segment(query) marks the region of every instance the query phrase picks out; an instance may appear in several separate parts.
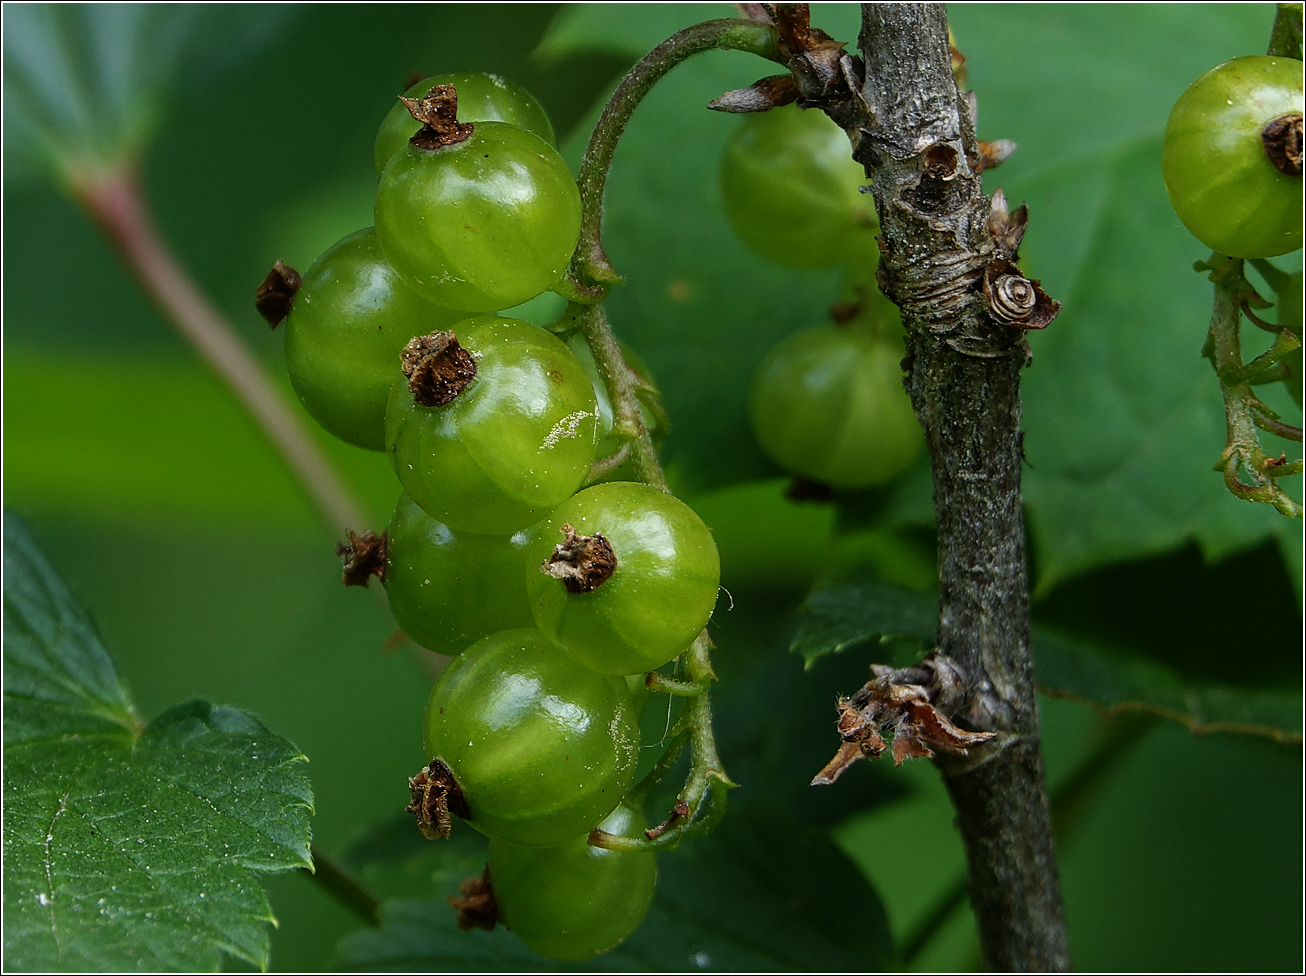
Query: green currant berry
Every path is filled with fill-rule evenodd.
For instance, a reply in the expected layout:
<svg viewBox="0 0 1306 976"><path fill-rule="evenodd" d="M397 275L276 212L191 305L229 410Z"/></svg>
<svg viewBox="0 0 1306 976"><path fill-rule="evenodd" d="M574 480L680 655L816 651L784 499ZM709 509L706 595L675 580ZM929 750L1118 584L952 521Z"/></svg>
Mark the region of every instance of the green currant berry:
<svg viewBox="0 0 1306 976"><path fill-rule="evenodd" d="M453 72L424 79L411 86L406 93L408 97L419 98L425 95L436 85L447 84L455 86L458 98L457 113L458 121L474 123L488 121L503 122L531 132L551 145L557 145L554 132L545 110L533 96L518 84L497 75L469 72ZM396 102L385 117L376 137L374 155L377 174L381 173L393 156L401 150L421 127L402 103Z"/></svg>
<svg viewBox="0 0 1306 976"><path fill-rule="evenodd" d="M618 852L588 845L586 834L554 848L527 847L494 840L490 843L490 876L495 899L504 922L529 948L553 960L580 963L613 949L638 929L651 904L656 881L656 856L650 852ZM599 827L607 832L623 836L639 836L643 827L638 816L629 808L621 804Z"/></svg>
<svg viewBox="0 0 1306 976"><path fill-rule="evenodd" d="M791 472L838 488L860 488L884 483L904 471L918 454L924 440L901 382L902 345L854 327L828 325L796 333L779 343L762 361L752 381L749 399L750 418L757 440L770 458Z"/></svg>
<svg viewBox="0 0 1306 976"><path fill-rule="evenodd" d="M551 333L525 322L482 315L458 323L452 348L441 348L433 336L413 341L406 353L408 378L394 384L385 417L386 447L399 480L412 499L431 516L456 529L482 534L509 534L534 523L578 489L592 464L596 437L594 389L573 354ZM464 384L446 400L429 395L447 371ZM461 371L470 359L474 376L468 382Z"/></svg>
<svg viewBox="0 0 1306 976"><path fill-rule="evenodd" d="M733 229L751 250L775 262L792 267L823 267L853 261L873 264L877 223L873 198L858 189L868 181L862 167L852 159L848 136L821 111L800 109L791 105L745 116L728 141L720 166L720 184L726 215Z"/></svg>
<svg viewBox="0 0 1306 976"><path fill-rule="evenodd" d="M719 556L710 530L686 504L661 490L639 483L616 482L593 486L569 499L533 528L527 570L528 595L537 626L578 662L604 674L624 675L653 670L678 656L707 624L716 600L719 582Z"/></svg>
<svg viewBox="0 0 1306 976"><path fill-rule="evenodd" d="M1162 153L1162 171L1171 203L1183 223L1198 240L1220 254L1242 258L1258 258L1284 254L1302 247L1302 184L1300 154L1303 105L1302 62L1296 59L1249 55L1224 62L1199 77L1178 99L1167 123ZM1278 156L1282 157L1282 139L1296 140L1295 168L1287 158L1276 164L1275 138L1281 142ZM1270 129L1278 125L1277 138Z"/></svg>
<svg viewBox="0 0 1306 976"><path fill-rule="evenodd" d="M434 150L408 145L387 164L378 188L375 213L378 236L387 259L410 286L429 301L474 312L488 312L517 305L554 286L565 272L580 233L580 201L576 185L564 161L552 146L527 131L500 122L481 122L464 140Z"/></svg>
<svg viewBox="0 0 1306 976"><path fill-rule="evenodd" d="M618 804L633 775L639 749L638 726L624 679L597 674L572 663L535 629L515 629L485 637L456 657L434 686L427 706L425 743L430 756L444 764L457 784L468 822L489 837L524 845L545 846L568 843L605 819Z"/></svg>
<svg viewBox="0 0 1306 976"><path fill-rule="evenodd" d="M389 391L399 373L401 351L412 336L446 328L465 315L426 302L402 282L383 257L373 228L367 228L339 241L320 256L305 275L285 322L285 354L291 383L308 413L330 433L352 444L374 450L384 449L384 414Z"/></svg>
<svg viewBox="0 0 1306 976"><path fill-rule="evenodd" d="M504 629L534 627L521 576L521 564L529 538L525 531L510 536L478 535L454 530L424 513L406 494L401 497L386 532L384 584L392 613L402 630L417 643L439 653L456 654L478 639Z"/></svg>

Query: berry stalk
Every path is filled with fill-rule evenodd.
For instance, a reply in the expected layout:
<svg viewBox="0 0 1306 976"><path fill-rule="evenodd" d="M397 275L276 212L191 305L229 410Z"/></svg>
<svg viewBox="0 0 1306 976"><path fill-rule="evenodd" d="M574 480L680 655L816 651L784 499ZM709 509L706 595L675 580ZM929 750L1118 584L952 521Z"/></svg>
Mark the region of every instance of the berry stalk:
<svg viewBox="0 0 1306 976"><path fill-rule="evenodd" d="M755 21L735 19L721 19L698 24L682 30L657 46L635 65L620 83L607 103L593 132L580 166L577 182L582 202L581 234L565 284L570 299L585 302L602 302L609 286L622 281L605 254L601 244L603 198L616 146L634 110L657 82L679 63L708 50L740 50L772 60L781 60L777 53L775 28Z"/></svg>
<svg viewBox="0 0 1306 976"><path fill-rule="evenodd" d="M1271 350L1244 366L1241 342L1241 322L1243 315L1254 316L1248 306L1252 302L1265 305L1243 275L1243 260L1213 254L1209 261L1197 267L1209 271L1214 290L1211 322L1205 351L1218 375L1225 405L1227 443L1214 469L1223 473L1227 489L1239 499L1269 504L1286 517L1303 518L1303 504L1292 498L1278 483L1279 478L1301 473L1303 464L1267 454L1261 446L1258 428L1301 443L1302 430L1283 423L1255 394L1252 388L1256 373L1277 365L1284 354L1300 347L1300 339L1285 328L1279 330Z"/></svg>
<svg viewBox="0 0 1306 976"><path fill-rule="evenodd" d="M613 408L613 432L626 439L623 459L630 458L637 481L667 492L669 487L649 431L641 415L636 376L623 357L602 305L610 286L622 282L603 251L601 240L604 192L615 149L635 108L662 77L680 62L711 49L743 50L771 60L784 61L778 50L775 27L752 20L724 19L701 23L682 30L653 49L625 76L604 108L581 162L577 181L582 203L581 233L568 274L557 290L571 302L562 322L579 326L593 355ZM687 698L680 726L691 748L691 769L669 819L640 839L593 830L590 844L620 850L649 850L673 847L683 839L708 832L724 813L726 791L733 785L721 765L713 734L708 686L715 679L709 659L710 638L705 630L681 656L690 680L681 682L650 675L649 688ZM642 789L649 788L668 771L685 743L678 734Z"/></svg>

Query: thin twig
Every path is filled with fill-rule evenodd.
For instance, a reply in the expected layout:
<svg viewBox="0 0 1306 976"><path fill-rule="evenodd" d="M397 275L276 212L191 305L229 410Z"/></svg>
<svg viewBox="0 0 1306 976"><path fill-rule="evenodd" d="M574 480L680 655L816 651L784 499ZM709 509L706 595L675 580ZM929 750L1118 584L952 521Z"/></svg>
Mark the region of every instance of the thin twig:
<svg viewBox="0 0 1306 976"><path fill-rule="evenodd" d="M74 194L111 243L121 259L174 328L198 351L220 380L231 389L299 481L334 534L366 524L362 508L256 358L191 277L160 232L135 172L126 165L119 169L80 175L73 184Z"/></svg>
<svg viewBox="0 0 1306 976"><path fill-rule="evenodd" d="M314 845L310 848L314 866L311 879L333 898L370 926L380 925L380 901L344 868Z"/></svg>

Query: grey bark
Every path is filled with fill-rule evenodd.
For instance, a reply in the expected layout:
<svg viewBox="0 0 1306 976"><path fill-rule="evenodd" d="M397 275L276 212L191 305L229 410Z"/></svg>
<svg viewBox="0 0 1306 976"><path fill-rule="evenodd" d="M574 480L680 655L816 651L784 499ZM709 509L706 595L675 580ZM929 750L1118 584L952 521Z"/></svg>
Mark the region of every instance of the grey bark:
<svg viewBox="0 0 1306 976"><path fill-rule="evenodd" d="M860 92L836 116L852 135L855 156L871 176L882 233L881 287L900 306L907 331L907 389L927 437L933 471L941 594L938 646L966 675L968 692L953 718L975 730L1000 731L1001 737L965 758L939 756L937 760L952 798L969 860L971 893L985 965L995 971L1065 971L1069 962L1039 741L1039 723L1028 646L1028 598L1020 485L1021 449L1019 379L1028 354L1023 332L993 319L979 286L986 266L999 256L989 226L990 202L982 190L972 118L952 76L945 12L940 4L864 4L859 46L866 66Z"/></svg>

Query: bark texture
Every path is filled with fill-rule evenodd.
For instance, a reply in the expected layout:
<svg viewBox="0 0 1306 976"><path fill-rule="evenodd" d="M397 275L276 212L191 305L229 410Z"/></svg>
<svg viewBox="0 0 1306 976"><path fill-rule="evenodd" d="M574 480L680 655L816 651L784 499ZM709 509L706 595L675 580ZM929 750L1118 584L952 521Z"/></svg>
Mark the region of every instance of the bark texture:
<svg viewBox="0 0 1306 976"><path fill-rule="evenodd" d="M881 286L900 307L908 335L907 389L930 446L939 541L940 605L939 648L965 675L968 691L952 718L972 729L1003 733L990 744L972 749L970 757L938 757L968 853L972 898L986 967L1006 971L1065 971L1069 962L1039 742L1038 715L1028 648L1028 598L1020 485L1021 450L1019 376L1028 356L1024 332L993 318L981 289L986 266L1012 257L1000 234L996 244L978 169L982 164L969 107L953 80L944 10L940 4L865 4L859 45L865 65L861 87L836 115L850 132L856 156L871 177L882 229Z"/></svg>

